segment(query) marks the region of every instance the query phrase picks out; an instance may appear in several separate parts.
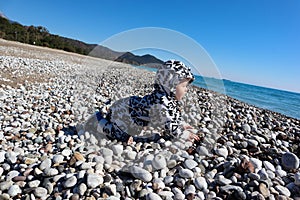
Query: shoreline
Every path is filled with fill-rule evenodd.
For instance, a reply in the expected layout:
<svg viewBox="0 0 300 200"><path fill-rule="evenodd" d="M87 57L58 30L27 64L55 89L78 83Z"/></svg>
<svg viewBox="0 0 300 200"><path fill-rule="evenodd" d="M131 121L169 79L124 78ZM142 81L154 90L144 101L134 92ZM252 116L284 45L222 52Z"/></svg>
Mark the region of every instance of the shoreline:
<svg viewBox="0 0 300 200"><path fill-rule="evenodd" d="M94 111L100 108L105 111L116 99L132 95L143 95L151 90L150 86L153 82L153 74L147 71L135 69L125 64L96 59L76 58L77 54L73 55L62 55L58 52L45 52L26 49L26 45L1 48L0 52L8 52L0 58L1 79L6 69L15 77L28 77L27 82L18 84L20 79L16 78L13 87L5 85L5 81L0 86L0 198L33 198L47 199L54 196L61 199L142 199L255 199L293 199L300 196L300 171L299 166L300 144L300 121L269 110L261 109L222 94L193 86L183 101L183 119L201 133L202 141L197 145L179 138L171 141L162 139L157 143L137 143L127 145L104 138L92 130L84 132L82 125ZM33 75L41 77L41 81L29 80ZM193 152L187 151L191 146L195 147ZM98 83L103 83L103 87L98 87ZM49 81L43 78L50 75ZM21 54L25 52L25 59Z"/></svg>

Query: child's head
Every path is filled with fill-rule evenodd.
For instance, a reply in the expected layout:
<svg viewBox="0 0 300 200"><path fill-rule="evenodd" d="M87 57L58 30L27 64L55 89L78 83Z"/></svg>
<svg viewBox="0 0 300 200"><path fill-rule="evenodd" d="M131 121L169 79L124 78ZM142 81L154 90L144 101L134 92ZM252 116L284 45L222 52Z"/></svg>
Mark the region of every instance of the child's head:
<svg viewBox="0 0 300 200"><path fill-rule="evenodd" d="M184 95L187 91L186 86L194 80L194 76L191 71L189 67L188 67L183 63L179 61L171 60L169 60L164 63L158 70L156 74L156 78L155 83L161 86L163 90L164 90L169 94L174 94L177 100L181 100Z"/></svg>

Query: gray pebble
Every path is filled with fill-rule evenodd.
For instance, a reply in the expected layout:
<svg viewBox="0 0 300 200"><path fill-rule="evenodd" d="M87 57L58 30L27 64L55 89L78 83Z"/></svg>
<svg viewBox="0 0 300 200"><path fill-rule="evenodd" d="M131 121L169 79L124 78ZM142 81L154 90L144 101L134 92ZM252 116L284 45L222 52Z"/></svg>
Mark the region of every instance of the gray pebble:
<svg viewBox="0 0 300 200"><path fill-rule="evenodd" d="M111 149L105 148L104 147L100 149L100 151L103 156L103 157L110 156L110 158L113 154L113 151Z"/></svg>
<svg viewBox="0 0 300 200"><path fill-rule="evenodd" d="M228 151L226 147L222 147L220 148L215 150L215 152L216 154L225 158L227 158L228 155Z"/></svg>
<svg viewBox="0 0 300 200"><path fill-rule="evenodd" d="M40 198L45 198L47 195L47 189L46 189L42 187L37 187L34 191L34 193L35 197Z"/></svg>
<svg viewBox="0 0 300 200"><path fill-rule="evenodd" d="M64 160L64 156L62 155L54 155L53 158L53 163L58 164L62 163Z"/></svg>
<svg viewBox="0 0 300 200"><path fill-rule="evenodd" d="M59 174L59 171L55 168L51 168L49 169L45 169L44 174L46 176L51 177L49 176L54 176Z"/></svg>
<svg viewBox="0 0 300 200"><path fill-rule="evenodd" d="M275 186L275 189L281 194L285 196L290 197L291 193L292 192L288 191L290 190L285 187L280 185L276 185L278 186Z"/></svg>
<svg viewBox="0 0 300 200"><path fill-rule="evenodd" d="M131 174L136 178L137 178L145 182L149 182L152 180L152 176L151 173L144 169L136 166L132 166L130 169Z"/></svg>
<svg viewBox="0 0 300 200"><path fill-rule="evenodd" d="M187 169L182 169L180 170L179 171L179 175L184 178L189 178L187 179L192 178L193 178L194 174L191 170Z"/></svg>
<svg viewBox="0 0 300 200"><path fill-rule="evenodd" d="M148 193L146 196L146 200L162 200L162 199L158 194L151 192L153 193Z"/></svg>
<svg viewBox="0 0 300 200"><path fill-rule="evenodd" d="M51 167L52 163L51 159L47 158L48 159L43 160L40 165L39 168L41 170L49 169Z"/></svg>
<svg viewBox="0 0 300 200"><path fill-rule="evenodd" d="M159 170L165 168L167 165L166 160L164 156L160 154L156 155L152 161L152 166L155 168L153 169Z"/></svg>
<svg viewBox="0 0 300 200"><path fill-rule="evenodd" d="M195 161L191 159L186 159L188 160L185 160L184 164L186 168L190 169L194 169L197 165L198 167L198 163Z"/></svg>
<svg viewBox="0 0 300 200"><path fill-rule="evenodd" d="M206 179L203 177L197 177L194 181L194 183L197 188L197 189L202 190L207 189L208 187L208 185Z"/></svg>
<svg viewBox="0 0 300 200"><path fill-rule="evenodd" d="M104 181L102 176L98 174L88 174L87 177L87 186L91 188L94 188L102 184L103 182Z"/></svg>
<svg viewBox="0 0 300 200"><path fill-rule="evenodd" d="M80 195L84 195L87 190L87 186L83 183L82 183L78 186L78 190Z"/></svg>
<svg viewBox="0 0 300 200"><path fill-rule="evenodd" d="M281 162L282 160L282 166L288 170L296 169L299 168L299 159L295 154L290 152L287 152L283 154L282 157Z"/></svg>
<svg viewBox="0 0 300 200"><path fill-rule="evenodd" d="M271 170L271 171L275 172L275 168L273 164L268 161L263 161L263 164L267 170Z"/></svg>
<svg viewBox="0 0 300 200"><path fill-rule="evenodd" d="M248 134L251 132L251 128L249 124L244 124L242 127L244 131Z"/></svg>
<svg viewBox="0 0 300 200"><path fill-rule="evenodd" d="M13 182L9 181L3 181L5 182L0 182L0 190L3 191L7 190L12 186Z"/></svg>
<svg viewBox="0 0 300 200"><path fill-rule="evenodd" d="M123 152L123 145L116 144L118 145L113 145L111 148L114 154L118 156L120 156Z"/></svg>
<svg viewBox="0 0 300 200"><path fill-rule="evenodd" d="M216 177L216 181L219 185L223 186L225 185L229 185L233 182L231 180L226 178L222 175L220 175Z"/></svg>
<svg viewBox="0 0 300 200"><path fill-rule="evenodd" d="M39 186L40 182L40 180L36 180L28 182L28 186L31 188L35 188Z"/></svg>
<svg viewBox="0 0 300 200"><path fill-rule="evenodd" d="M8 193L10 197L14 197L21 193L22 193L22 191L18 185L13 185L9 188Z"/></svg>
<svg viewBox="0 0 300 200"><path fill-rule="evenodd" d="M64 187L66 188L69 188L75 186L77 182L77 178L74 176L69 177L64 183Z"/></svg>

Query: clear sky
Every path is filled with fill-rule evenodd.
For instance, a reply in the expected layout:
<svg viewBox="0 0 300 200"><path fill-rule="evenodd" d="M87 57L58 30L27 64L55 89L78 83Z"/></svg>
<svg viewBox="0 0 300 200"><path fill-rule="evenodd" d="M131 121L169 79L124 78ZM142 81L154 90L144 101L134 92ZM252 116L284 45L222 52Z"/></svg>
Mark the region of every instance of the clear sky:
<svg viewBox="0 0 300 200"><path fill-rule="evenodd" d="M10 19L25 25L40 25L46 27L51 33L76 39L89 43L100 43L110 37L121 32L136 28L149 27L157 27L171 29L186 35L201 45L209 54L217 66L223 78L235 81L291 91L300 92L300 0L191 0L187 1L179 0L125 0L121 1L109 0L89 0L85 1L73 0L0 0L0 10Z"/></svg>

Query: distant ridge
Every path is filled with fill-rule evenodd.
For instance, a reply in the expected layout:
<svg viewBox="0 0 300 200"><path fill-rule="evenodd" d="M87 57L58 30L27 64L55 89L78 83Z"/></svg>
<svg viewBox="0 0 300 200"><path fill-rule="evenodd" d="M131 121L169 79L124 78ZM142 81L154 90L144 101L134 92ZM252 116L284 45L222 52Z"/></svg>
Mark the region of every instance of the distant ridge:
<svg viewBox="0 0 300 200"><path fill-rule="evenodd" d="M114 51L106 47L100 45L92 44L88 44L81 41L68 38L57 35L51 34L45 27L39 26L24 26L17 22L13 21L9 19L0 11L0 37L7 40L16 41L29 44L48 47L67 51L100 58L110 60L136 65L152 65L161 64L164 62L149 54L141 56L135 55L129 52L120 52Z"/></svg>

